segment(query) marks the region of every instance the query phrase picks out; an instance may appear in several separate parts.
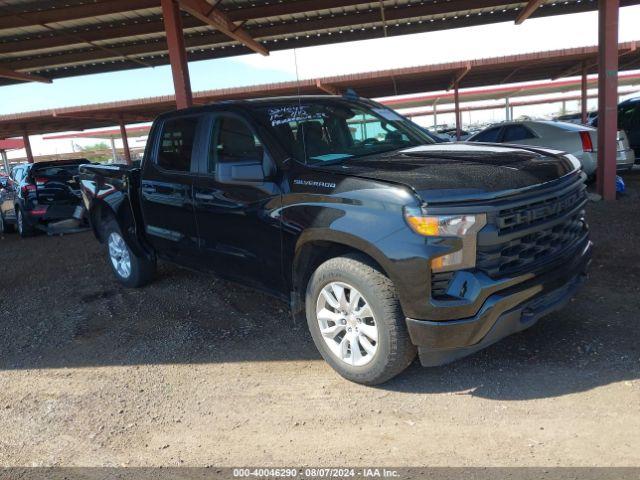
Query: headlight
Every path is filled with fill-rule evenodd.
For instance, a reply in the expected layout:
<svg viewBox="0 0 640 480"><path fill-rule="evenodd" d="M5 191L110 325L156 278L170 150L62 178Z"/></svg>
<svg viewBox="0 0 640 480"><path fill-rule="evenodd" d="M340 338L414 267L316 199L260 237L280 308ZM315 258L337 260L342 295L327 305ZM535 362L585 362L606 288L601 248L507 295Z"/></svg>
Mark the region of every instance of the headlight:
<svg viewBox="0 0 640 480"><path fill-rule="evenodd" d="M419 207L405 207L404 214L407 223L415 233L428 237L451 238L460 238L462 242L461 248L453 252L434 258L431 262L431 267L434 272L441 272L475 267L477 234L486 224L486 214L448 215L428 215Z"/></svg>

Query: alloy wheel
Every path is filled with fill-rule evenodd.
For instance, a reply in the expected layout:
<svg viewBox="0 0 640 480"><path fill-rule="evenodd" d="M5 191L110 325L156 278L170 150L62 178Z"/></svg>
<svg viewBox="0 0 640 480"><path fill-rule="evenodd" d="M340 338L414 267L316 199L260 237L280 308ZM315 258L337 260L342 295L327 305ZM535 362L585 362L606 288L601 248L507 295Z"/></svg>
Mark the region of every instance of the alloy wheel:
<svg viewBox="0 0 640 480"><path fill-rule="evenodd" d="M331 282L320 291L316 304L316 316L322 337L332 353L341 361L352 366L364 366L373 360L378 348L378 329L374 315L369 304L362 294L355 288L343 282Z"/></svg>
<svg viewBox="0 0 640 480"><path fill-rule="evenodd" d="M128 248L124 240L121 235L113 231L108 238L108 246L110 259L114 268L120 277L127 279L131 274L131 260Z"/></svg>

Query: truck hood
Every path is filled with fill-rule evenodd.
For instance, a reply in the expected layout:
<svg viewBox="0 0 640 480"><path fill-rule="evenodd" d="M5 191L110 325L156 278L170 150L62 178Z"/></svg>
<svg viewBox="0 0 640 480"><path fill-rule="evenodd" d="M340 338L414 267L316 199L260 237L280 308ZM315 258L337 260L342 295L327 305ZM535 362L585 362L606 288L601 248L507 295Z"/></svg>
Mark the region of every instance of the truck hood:
<svg viewBox="0 0 640 480"><path fill-rule="evenodd" d="M347 160L338 164L324 165L319 168L365 178L402 184L415 190L424 200L448 197L483 197L487 195L493 196L497 192L506 194L514 190L521 190L556 180L580 169L578 161L557 151L532 148L487 144L454 143L427 145L359 159Z"/></svg>

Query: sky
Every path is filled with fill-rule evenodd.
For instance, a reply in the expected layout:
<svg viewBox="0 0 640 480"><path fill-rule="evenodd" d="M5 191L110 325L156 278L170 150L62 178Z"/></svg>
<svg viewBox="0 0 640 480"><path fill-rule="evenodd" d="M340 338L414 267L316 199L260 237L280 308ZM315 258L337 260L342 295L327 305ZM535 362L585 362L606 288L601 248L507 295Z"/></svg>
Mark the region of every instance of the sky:
<svg viewBox="0 0 640 480"><path fill-rule="evenodd" d="M192 62L189 66L193 91L296 80L296 59L299 78L312 78L394 68L500 56L548 50L596 45L598 40L597 12L585 13L527 20L523 25L517 26L510 22L458 29L298 49L273 52L267 57L254 54L230 58ZM170 67L165 66L54 80L52 84L31 83L0 87L0 114L4 114L171 94L173 89ZM620 41L640 40L640 5L620 9ZM59 148L68 150L69 142L45 141L33 138L34 154L53 153ZM474 113L464 121L503 121L504 113L501 109ZM542 116L545 108L557 110L557 106L529 107L532 113Z"/></svg>

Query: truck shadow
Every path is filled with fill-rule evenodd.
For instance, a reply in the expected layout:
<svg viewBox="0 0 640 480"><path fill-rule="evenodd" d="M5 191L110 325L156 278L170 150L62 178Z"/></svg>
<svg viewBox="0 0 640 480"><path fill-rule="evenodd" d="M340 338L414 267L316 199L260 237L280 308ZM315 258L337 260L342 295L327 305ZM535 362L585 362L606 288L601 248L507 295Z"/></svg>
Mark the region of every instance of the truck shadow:
<svg viewBox="0 0 640 480"><path fill-rule="evenodd" d="M156 281L141 291L121 288L113 279L103 251L89 233L65 237L37 237L19 241L14 234L0 239L0 370L67 368L117 365L321 360L304 324L295 324L282 303L234 284L190 272L162 264ZM528 330L508 338L479 353L446 366L424 369L415 363L406 372L377 389L414 394L471 395L490 399L513 400L555 397L640 378L640 335L638 282L640 273L632 267L640 263L636 246L640 225L626 221L635 215L636 202L618 203L615 214L604 204L593 205L590 214L595 227L596 252L590 280L574 302ZM619 231L629 233L622 239Z"/></svg>

